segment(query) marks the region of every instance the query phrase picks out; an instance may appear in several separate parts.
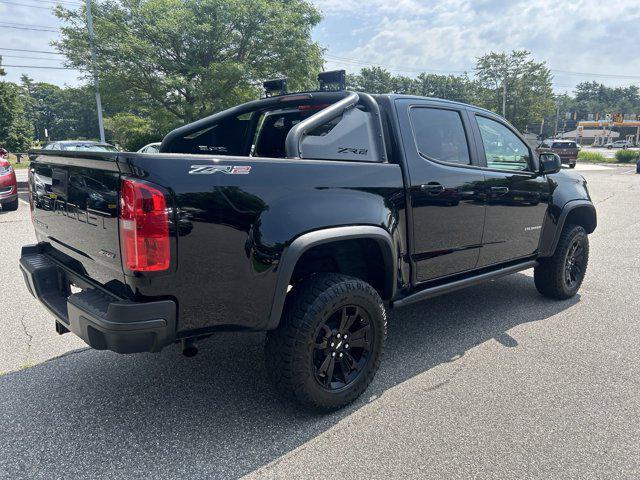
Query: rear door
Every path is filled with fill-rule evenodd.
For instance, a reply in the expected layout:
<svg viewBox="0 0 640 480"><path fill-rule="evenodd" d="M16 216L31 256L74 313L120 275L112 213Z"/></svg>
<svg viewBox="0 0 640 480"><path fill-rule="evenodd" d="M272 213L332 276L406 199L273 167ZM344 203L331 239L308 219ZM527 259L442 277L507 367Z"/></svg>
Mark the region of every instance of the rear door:
<svg viewBox="0 0 640 480"><path fill-rule="evenodd" d="M469 148L473 143L473 135L463 106L453 104L414 99L398 99L397 104L402 140L409 172L409 188L412 211L413 248L412 259L415 266L414 281L423 282L474 269L477 263L482 237L485 207L482 196L484 174L477 164L475 149Z"/></svg>
<svg viewBox="0 0 640 480"><path fill-rule="evenodd" d="M478 154L485 167L485 181L486 211L484 233L477 268L510 261L533 255L537 250L543 222L550 196L550 187L546 176L539 174L537 163L530 148L513 128L496 117L476 112L469 112L477 140Z"/></svg>

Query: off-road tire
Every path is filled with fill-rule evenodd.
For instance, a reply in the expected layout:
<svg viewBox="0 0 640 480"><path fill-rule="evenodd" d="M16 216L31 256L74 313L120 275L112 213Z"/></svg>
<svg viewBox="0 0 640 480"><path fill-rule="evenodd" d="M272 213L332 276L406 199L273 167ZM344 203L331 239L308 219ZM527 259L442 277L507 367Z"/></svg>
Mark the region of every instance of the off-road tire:
<svg viewBox="0 0 640 480"><path fill-rule="evenodd" d="M282 397L300 405L307 410L323 413L339 409L353 402L369 385L379 367L386 334L386 313L382 300L374 288L363 280L345 275L332 273L318 273L294 286L286 300L282 318L279 327L266 335L265 353L268 375ZM340 311L345 305L356 306L365 311L373 333L370 338L368 360L352 381L340 389L332 390L324 387L318 382L314 357L317 347L317 332L335 312Z"/></svg>
<svg viewBox="0 0 640 480"><path fill-rule="evenodd" d="M534 270L534 277L535 285L540 294L546 297L556 299L567 299L574 296L578 291L584 278L588 264L589 248L588 236L583 227L578 225L569 224L564 227L553 257L539 259L539 264ZM566 270L570 253L577 243L583 250L583 256L580 260L579 265L581 273L574 283L567 282Z"/></svg>
<svg viewBox="0 0 640 480"><path fill-rule="evenodd" d="M2 202L1 204L3 212L4 211L14 211L18 209L19 205L19 201L17 198L13 201L9 202Z"/></svg>

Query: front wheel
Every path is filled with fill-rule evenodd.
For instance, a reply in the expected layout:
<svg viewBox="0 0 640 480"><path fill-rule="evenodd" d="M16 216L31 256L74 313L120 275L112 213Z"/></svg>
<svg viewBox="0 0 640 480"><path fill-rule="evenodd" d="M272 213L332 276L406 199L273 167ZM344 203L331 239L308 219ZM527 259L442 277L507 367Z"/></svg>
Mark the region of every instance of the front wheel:
<svg viewBox="0 0 640 480"><path fill-rule="evenodd" d="M589 252L589 245L587 233L582 226L569 224L564 227L554 255L549 258L540 259L539 264L534 270L534 279L537 290L546 297L557 299L566 299L575 295L582 284L587 268Z"/></svg>
<svg viewBox="0 0 640 480"><path fill-rule="evenodd" d="M369 385L379 366L386 333L386 313L380 296L368 283L356 278L334 273L323 273L314 275L293 288L287 299L281 323L277 329L268 333L265 348L267 368L272 381L283 396L296 402L309 410L320 412L328 412L344 407L356 399Z"/></svg>

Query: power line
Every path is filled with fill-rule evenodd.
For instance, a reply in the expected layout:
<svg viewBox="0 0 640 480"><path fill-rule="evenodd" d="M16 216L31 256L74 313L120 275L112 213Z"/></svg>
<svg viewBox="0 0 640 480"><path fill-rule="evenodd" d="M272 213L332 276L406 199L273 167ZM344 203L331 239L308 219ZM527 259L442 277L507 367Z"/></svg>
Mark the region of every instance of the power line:
<svg viewBox="0 0 640 480"><path fill-rule="evenodd" d="M63 61L63 59L53 58L46 58L29 56L13 55L2 55L2 58L12 58L29 59L47 61L52 61L59 62Z"/></svg>
<svg viewBox="0 0 640 480"><path fill-rule="evenodd" d="M57 31L61 30L55 25L42 25L26 24L15 22L0 22L0 26L14 26L27 27L34 28L53 29Z"/></svg>
<svg viewBox="0 0 640 480"><path fill-rule="evenodd" d="M0 3L26 7L33 8L43 9L51 11L54 7L60 4L64 5L68 5L78 7L79 7L83 4L73 2L65 1L43 0L38 0L38 3L42 3L44 2L51 3L51 6L42 6L15 2L4 0L0 0ZM26 1L32 1L28 0Z"/></svg>
<svg viewBox="0 0 640 480"><path fill-rule="evenodd" d="M42 9L52 11L50 10L54 7L53 6L49 7L45 7L20 3L3 0L0 0L0 3L25 7L32 8Z"/></svg>
<svg viewBox="0 0 640 480"><path fill-rule="evenodd" d="M6 25L0 25L1 28L8 28L22 30L32 31L45 32L57 33L60 31L58 30L50 29L34 28Z"/></svg>
<svg viewBox="0 0 640 480"><path fill-rule="evenodd" d="M66 4L76 6L80 6L83 4L79 2L75 2L64 0L59 1L57 0L26 0L29 1L36 1L40 3L50 3L55 5L62 4Z"/></svg>
<svg viewBox="0 0 640 480"><path fill-rule="evenodd" d="M79 69L71 67L59 67L47 66L25 65L18 65L4 64L0 66L2 67L25 68L46 69L66 70L70 70L83 71L83 69Z"/></svg>
<svg viewBox="0 0 640 480"><path fill-rule="evenodd" d="M8 48L0 47L0 50L13 51L23 52L36 53L48 54L55 55L65 55L59 52L49 51L34 50L28 49L22 49Z"/></svg>
<svg viewBox="0 0 640 480"><path fill-rule="evenodd" d="M339 63L368 66L378 66L386 68L393 71L416 72L428 72L430 71L446 73L465 73L468 71L440 70L423 68L389 65L372 62L368 62L358 59L327 54L325 57L332 61ZM604 78L627 79L640 79L640 76L629 75L607 74L587 72L579 72L553 69L549 69L550 71L562 74L570 75L595 77Z"/></svg>
<svg viewBox="0 0 640 480"><path fill-rule="evenodd" d="M366 66L378 66L386 68L393 71L410 72L420 73L425 72L455 73L465 73L468 71L462 70L446 70L432 69L394 65L389 65L372 62L368 62L357 59L336 56L334 55L324 55L330 60L340 63L352 64Z"/></svg>
<svg viewBox="0 0 640 480"><path fill-rule="evenodd" d="M583 72L565 71L563 70L549 69L553 72L570 75L583 76L607 78L628 79L640 79L640 76L628 75L606 74Z"/></svg>

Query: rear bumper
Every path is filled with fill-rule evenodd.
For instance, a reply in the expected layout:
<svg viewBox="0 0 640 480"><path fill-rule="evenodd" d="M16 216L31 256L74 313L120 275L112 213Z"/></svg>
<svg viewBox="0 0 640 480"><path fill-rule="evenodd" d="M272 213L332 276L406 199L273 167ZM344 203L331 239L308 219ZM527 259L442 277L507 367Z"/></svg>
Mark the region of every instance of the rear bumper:
<svg viewBox="0 0 640 480"><path fill-rule="evenodd" d="M577 161L577 157L575 156L560 156L561 162L563 164L575 164Z"/></svg>
<svg viewBox="0 0 640 480"><path fill-rule="evenodd" d="M174 341L176 328L176 303L170 300L146 302L134 302L119 298L101 289L89 279L69 270L43 252L40 245L23 246L20 262L20 267L30 293L41 302L56 318L58 332L71 331L93 348L101 350L109 350L119 353L156 352ZM72 294L70 288L71 283L83 287L81 292Z"/></svg>
<svg viewBox="0 0 640 480"><path fill-rule="evenodd" d="M18 197L18 192L16 182L12 182L8 184L4 184L3 182L0 182L0 201L5 202L15 201Z"/></svg>
<svg viewBox="0 0 640 480"><path fill-rule="evenodd" d="M6 195L4 195L0 193L0 202L3 203L12 202L18 199L18 193Z"/></svg>

